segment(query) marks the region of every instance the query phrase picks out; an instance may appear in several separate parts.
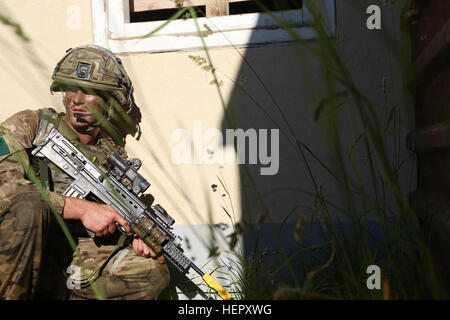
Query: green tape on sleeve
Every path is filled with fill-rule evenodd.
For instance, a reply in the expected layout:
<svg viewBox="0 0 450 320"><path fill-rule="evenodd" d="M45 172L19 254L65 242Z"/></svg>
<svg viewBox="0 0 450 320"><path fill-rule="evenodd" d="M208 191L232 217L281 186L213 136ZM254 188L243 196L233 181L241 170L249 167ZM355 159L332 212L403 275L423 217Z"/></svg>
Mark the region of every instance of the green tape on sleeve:
<svg viewBox="0 0 450 320"><path fill-rule="evenodd" d="M3 137L0 137L0 156L2 156L10 153L9 147L8 146L5 141Z"/></svg>

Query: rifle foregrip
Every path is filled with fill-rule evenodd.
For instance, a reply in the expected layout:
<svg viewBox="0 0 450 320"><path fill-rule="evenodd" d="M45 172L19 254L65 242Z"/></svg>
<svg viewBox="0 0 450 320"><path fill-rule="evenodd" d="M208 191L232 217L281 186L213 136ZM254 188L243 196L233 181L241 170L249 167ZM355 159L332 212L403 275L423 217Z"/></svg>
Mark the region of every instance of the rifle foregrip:
<svg viewBox="0 0 450 320"><path fill-rule="evenodd" d="M162 243L167 239L161 231L155 226L153 222L149 220L144 218L140 218L138 222L132 231L135 233L159 256L162 252Z"/></svg>
<svg viewBox="0 0 450 320"><path fill-rule="evenodd" d="M203 280L212 288L225 300L230 300L232 297L230 293L212 277L210 274L206 273L203 276Z"/></svg>

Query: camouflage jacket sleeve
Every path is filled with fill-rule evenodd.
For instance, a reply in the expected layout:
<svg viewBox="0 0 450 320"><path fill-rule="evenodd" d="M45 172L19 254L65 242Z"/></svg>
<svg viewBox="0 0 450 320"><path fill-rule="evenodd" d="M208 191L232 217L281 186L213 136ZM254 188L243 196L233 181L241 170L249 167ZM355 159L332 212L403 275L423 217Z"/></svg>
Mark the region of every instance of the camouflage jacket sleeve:
<svg viewBox="0 0 450 320"><path fill-rule="evenodd" d="M16 195L21 193L32 192L40 193L38 186L26 179L26 171L31 170L30 163L26 149L31 148L39 123L39 117L37 111L25 110L15 114L0 124L0 210L9 205L12 198ZM65 203L65 196L52 192L46 191L53 207L61 214Z"/></svg>

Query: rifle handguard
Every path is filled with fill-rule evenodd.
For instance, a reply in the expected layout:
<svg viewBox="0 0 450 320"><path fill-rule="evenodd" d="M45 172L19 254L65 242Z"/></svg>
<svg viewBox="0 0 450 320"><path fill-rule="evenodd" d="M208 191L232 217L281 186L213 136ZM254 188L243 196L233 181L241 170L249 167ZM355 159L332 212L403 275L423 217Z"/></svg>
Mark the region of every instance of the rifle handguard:
<svg viewBox="0 0 450 320"><path fill-rule="evenodd" d="M152 221L144 218L140 218L135 226L134 226L132 231L142 239L154 252L158 257L163 253L162 244L167 239L163 233L158 229Z"/></svg>

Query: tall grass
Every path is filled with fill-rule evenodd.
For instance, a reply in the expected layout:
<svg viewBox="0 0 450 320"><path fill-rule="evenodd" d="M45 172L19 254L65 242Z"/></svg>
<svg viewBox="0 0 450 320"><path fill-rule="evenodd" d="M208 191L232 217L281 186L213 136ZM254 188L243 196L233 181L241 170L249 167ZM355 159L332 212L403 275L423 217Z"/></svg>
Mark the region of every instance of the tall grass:
<svg viewBox="0 0 450 320"><path fill-rule="evenodd" d="M287 31L303 49L314 53L320 63L324 75L325 92L313 116L323 128L334 163L330 167L320 160L293 130L293 125L267 86L243 55L243 62L253 71L284 121L278 125L306 165L313 186L314 202L311 209L313 213L307 223L319 225L323 242L313 245L299 246L288 250L281 240L281 233L267 214L263 219L270 227L277 249L270 259L266 259L267 251L260 252L256 238L253 254L234 251L237 258L228 268L229 275L233 280L232 286L238 299L307 298L342 299L416 299L425 298L440 299L446 296L431 254L417 217L410 207L399 180L399 172L403 163L400 139L404 136L400 118L402 113L398 106L392 106L386 122L380 121L379 108L359 89L333 39L329 37L321 12L314 1L307 0L303 3L308 7L314 19L313 26L318 36L314 45L297 36L291 28L278 18L261 2L257 1L258 5ZM307 160L307 155L315 158L326 172L339 183L341 216L335 215L323 190ZM386 33L384 39L393 59L404 61L403 68L411 73L407 24L402 21L403 42L398 46ZM236 129L234 104L227 108L209 51L204 41L202 32L197 24L198 33L201 38L207 62L211 70L224 111L224 117L230 127ZM354 141L345 141L341 131L343 112L351 112L355 115L357 125ZM369 275L366 268L371 265L380 266L382 271L382 290L369 290L366 284ZM250 182L254 194L264 212L269 212L261 192L246 165L241 165L243 174ZM234 226L232 249L239 238L244 237L242 221L237 222L230 219ZM293 260L307 251L313 259L294 265ZM406 4L401 13L401 4L396 3L397 13L396 18L401 19L408 9ZM301 239L305 222L297 221L296 232ZM197 13L193 7L186 7L182 13L188 11L193 19L197 19ZM393 141L395 146L394 159L390 156L387 145ZM279 277L281 272L289 274L287 282ZM351 108L342 110L342 97ZM363 176L364 166L368 166L369 178ZM397 92L399 96L408 98L408 92ZM229 194L224 182L220 179L223 189ZM292 214L286 211L286 221ZM389 203L389 198L394 198L394 204Z"/></svg>
<svg viewBox="0 0 450 320"><path fill-rule="evenodd" d="M260 108L256 111L269 118L279 129L302 160L299 166L304 165L313 186L309 193L313 195L313 200L309 209L312 214L306 218L301 215L294 223L297 241L292 246L283 242L282 237L294 217L294 210L285 213L285 218L281 224L274 223L260 188L246 165L241 166L243 176L248 180L263 212L261 219L251 226L242 221L237 221L231 193L223 176L217 177L221 187L228 196L231 212L224 207L234 231L227 240L230 247L228 253L235 257L230 261L214 261L219 267L216 271L232 281L228 286L235 299L412 299L428 298L437 299L446 297L439 276L436 272L433 259L415 214L408 204L407 196L401 188L398 173L402 166L401 153L398 142L402 135L401 118L402 111L393 106L385 123L379 119L378 107L358 88L334 40L329 35L321 13L315 1L305 0L303 4L308 7L314 19L313 26L317 34L317 40L312 44L299 37L290 27L280 20L260 1L256 1L262 10L269 15L285 29L302 49L314 54L320 63L324 76L325 90L312 117L323 128L334 163L330 166L323 162L293 129L293 124L272 92L247 59L242 55L242 63L248 65L270 98L282 120L279 124L273 115ZM146 37L150 37L172 21L187 13L194 19L204 48L205 60L213 77L223 109L223 115L229 127L236 129L236 113L232 102L228 107L209 51L197 22L197 12L194 7L184 6L178 13ZM339 217L335 213L336 206L330 202L308 161L307 157L313 157L327 174L340 185ZM251 254L242 250L242 240L251 232L257 232L264 224L272 234L275 250L268 248L262 250L257 235ZM367 269L371 265L379 265L382 270L382 290L370 290L366 287ZM355 134L353 141L345 141L339 128L348 125L342 121L344 112L351 112L356 118ZM401 46L394 45L392 39L386 37L386 42L391 51L393 59L404 59L408 71L408 51L403 52ZM4 16L0 21L12 27L24 41L30 41L22 33L20 27ZM313 233L320 233L322 241L308 245L308 237ZM393 161L388 150L387 142L396 141L396 153ZM387 201L391 196L395 199L393 208ZM350 110L341 108L344 99ZM368 166L369 178L362 176ZM183 192L184 199L190 201L188 195ZM65 232L75 251L73 241ZM215 243L210 243L209 248L215 248ZM406 36L409 31L402 29Z"/></svg>

